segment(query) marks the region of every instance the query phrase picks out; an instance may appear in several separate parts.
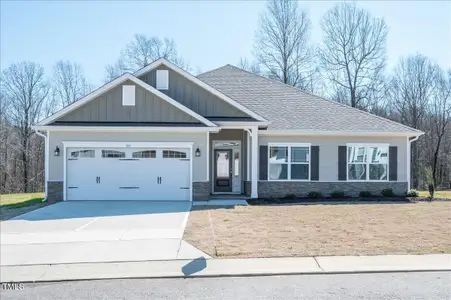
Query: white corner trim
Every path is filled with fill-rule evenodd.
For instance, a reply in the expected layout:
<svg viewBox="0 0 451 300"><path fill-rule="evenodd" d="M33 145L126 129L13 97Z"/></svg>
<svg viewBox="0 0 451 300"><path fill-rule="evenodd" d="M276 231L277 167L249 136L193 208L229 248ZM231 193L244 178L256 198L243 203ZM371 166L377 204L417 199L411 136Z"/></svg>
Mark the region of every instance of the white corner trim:
<svg viewBox="0 0 451 300"><path fill-rule="evenodd" d="M48 196L48 188L49 174L48 169L49 171L49 148L50 132L46 130L46 135L40 132L36 129L34 129L36 133L40 136L44 137L45 141L44 162L44 180L45 178L44 187L45 197L43 201L47 200Z"/></svg>
<svg viewBox="0 0 451 300"><path fill-rule="evenodd" d="M35 130L62 131L89 132L181 132L185 133L208 132L218 132L222 129L218 127L153 127L131 126L33 126L32 128Z"/></svg>
<svg viewBox="0 0 451 300"><path fill-rule="evenodd" d="M204 124L210 127L217 127L217 125L211 122L190 109L161 92L134 76L128 73L126 73L121 76L99 88L81 99L66 107L49 117L45 119L36 125L41 126L47 125L53 121L61 117L92 100L104 93L124 82L127 80L131 81L157 96L161 98L170 104L174 106L195 118Z"/></svg>
<svg viewBox="0 0 451 300"><path fill-rule="evenodd" d="M318 135L325 136L382 136L380 137L387 136L403 137L406 136L420 136L425 133L407 132L370 132L348 131L329 131L307 130L260 130L258 135L276 135L274 136L281 135L279 136L288 135L295 135L318 136Z"/></svg>
<svg viewBox="0 0 451 300"><path fill-rule="evenodd" d="M259 121L268 121L262 117L234 100L199 79L191 74L163 58L161 58L141 69L132 74L137 77L139 77L161 65L163 65L203 88L221 99Z"/></svg>

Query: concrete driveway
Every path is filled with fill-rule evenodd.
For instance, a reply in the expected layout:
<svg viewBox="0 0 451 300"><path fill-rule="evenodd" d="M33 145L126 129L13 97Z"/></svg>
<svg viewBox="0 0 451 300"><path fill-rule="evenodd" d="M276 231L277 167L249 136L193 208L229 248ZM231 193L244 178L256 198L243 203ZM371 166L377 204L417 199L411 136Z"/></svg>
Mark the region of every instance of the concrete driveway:
<svg viewBox="0 0 451 300"><path fill-rule="evenodd" d="M1 265L51 264L64 263L120 261L159 260L176 259L187 259L203 257L208 258L206 254L182 240L183 235L191 206L189 202L124 201L123 201L71 201L54 204L22 215L1 223Z"/></svg>

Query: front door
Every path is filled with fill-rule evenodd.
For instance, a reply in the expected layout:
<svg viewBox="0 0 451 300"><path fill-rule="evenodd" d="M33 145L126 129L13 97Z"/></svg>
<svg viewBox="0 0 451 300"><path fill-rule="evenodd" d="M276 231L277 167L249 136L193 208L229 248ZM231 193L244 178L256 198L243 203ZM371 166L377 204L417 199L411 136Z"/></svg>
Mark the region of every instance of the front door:
<svg viewBox="0 0 451 300"><path fill-rule="evenodd" d="M225 150L219 149L215 149L214 152L215 158L214 163L215 167L214 180L214 192L232 192L232 156L233 150L229 149Z"/></svg>

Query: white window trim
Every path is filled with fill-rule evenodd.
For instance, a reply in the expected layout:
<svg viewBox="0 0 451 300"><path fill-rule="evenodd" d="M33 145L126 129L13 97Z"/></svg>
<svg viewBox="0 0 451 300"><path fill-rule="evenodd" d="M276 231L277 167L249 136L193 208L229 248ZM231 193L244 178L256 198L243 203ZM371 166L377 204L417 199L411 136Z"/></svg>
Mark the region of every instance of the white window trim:
<svg viewBox="0 0 451 300"><path fill-rule="evenodd" d="M390 158L389 160L390 145L386 143L347 143L346 146L346 171L347 181L352 182L388 182L389 180L389 164ZM366 180L349 179L349 171L348 173L350 162L349 164L348 152L348 148L350 147L367 147L365 148L374 147L387 147L387 179L385 180L373 180L369 179L369 166L370 164L368 154L367 157L367 161L364 163L353 163L356 164L364 164L367 166L366 175Z"/></svg>
<svg viewBox="0 0 451 300"><path fill-rule="evenodd" d="M268 158L267 175L268 173L267 179L268 181L277 182L304 182L311 181L311 143L268 143L268 152L267 154ZM270 155L270 151L271 147L288 147L288 159L287 166L288 164L287 171L287 179L270 179L270 161L269 163ZM308 163L309 169L308 175L308 179L291 179L291 169L290 167L292 163L291 160L291 147L308 147L309 151ZM300 163L296 162L293 164L307 164L305 163Z"/></svg>

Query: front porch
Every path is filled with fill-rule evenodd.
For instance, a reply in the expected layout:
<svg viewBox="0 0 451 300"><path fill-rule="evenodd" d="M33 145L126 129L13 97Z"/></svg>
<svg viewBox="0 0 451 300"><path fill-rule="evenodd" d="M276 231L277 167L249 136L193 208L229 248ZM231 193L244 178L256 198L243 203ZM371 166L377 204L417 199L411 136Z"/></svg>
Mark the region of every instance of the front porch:
<svg viewBox="0 0 451 300"><path fill-rule="evenodd" d="M257 129L245 128L239 129L223 129L217 133L208 133L209 137L208 142L208 174L210 185L210 200L220 196L221 199L233 197L233 198L240 197L243 199L254 198L258 198L257 189L257 152L258 146ZM252 157L256 158L253 165ZM254 188L251 182L255 182Z"/></svg>

